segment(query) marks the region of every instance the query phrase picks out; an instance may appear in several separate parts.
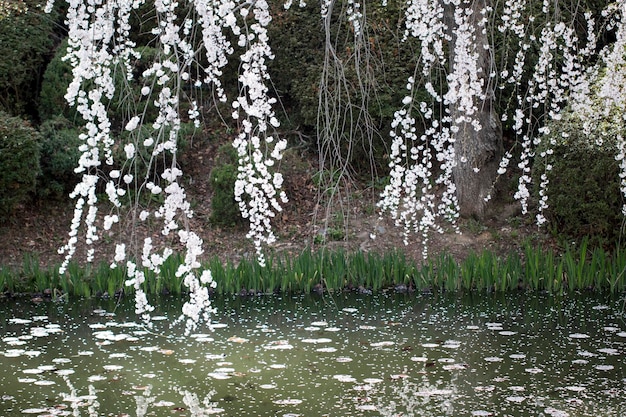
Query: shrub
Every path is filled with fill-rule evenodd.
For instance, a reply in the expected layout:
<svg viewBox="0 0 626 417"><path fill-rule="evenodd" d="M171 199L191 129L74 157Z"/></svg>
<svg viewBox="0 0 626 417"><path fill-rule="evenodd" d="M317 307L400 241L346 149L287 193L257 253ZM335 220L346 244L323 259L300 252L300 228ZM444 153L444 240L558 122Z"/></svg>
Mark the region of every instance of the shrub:
<svg viewBox="0 0 626 417"><path fill-rule="evenodd" d="M53 45L55 22L58 17L57 12L47 15L41 9L38 0L26 0L25 5L29 7L27 12L4 17L0 26L0 90L0 110L16 114L27 114L35 116L37 97L39 86L49 51Z"/></svg>
<svg viewBox="0 0 626 417"><path fill-rule="evenodd" d="M237 177L236 155L234 149L228 143L220 148L215 159L217 161L222 161L222 163L211 170L210 179L213 189L213 195L211 201L212 212L209 220L214 224L222 226L233 226L241 222L242 218L239 209L238 205L234 197L234 188Z"/></svg>
<svg viewBox="0 0 626 417"><path fill-rule="evenodd" d="M39 160L40 154L39 144L41 139L39 133L25 121L17 117L12 117L0 111L0 215L5 216L11 213L17 205L26 201L30 194L35 191L37 177L40 172Z"/></svg>
<svg viewBox="0 0 626 417"><path fill-rule="evenodd" d="M41 140L41 157L40 162L41 174L38 179L37 194L39 198L62 198L70 192L79 179L73 170L77 167L80 154L78 148L81 143L78 129L72 127L72 123L60 116L46 121L40 126Z"/></svg>
<svg viewBox="0 0 626 417"><path fill-rule="evenodd" d="M70 120L75 122L80 121L80 116L76 110L70 107L68 102L64 98L68 87L72 79L72 68L70 63L62 60L66 54L68 43L66 39L59 45L53 58L47 66L44 73L42 81L38 110L39 116L42 121L61 115Z"/></svg>
<svg viewBox="0 0 626 417"><path fill-rule="evenodd" d="M553 169L546 172L549 181L547 193L549 206L544 214L552 226L555 233L563 238L579 240L586 236L590 237L590 243L596 245L616 242L619 237L622 223L624 219L621 213L623 198L619 185L619 165L615 158L617 153L616 146L617 132L615 127L608 122L602 122L588 135L583 132L583 123L576 113L569 111L564 114L561 120L552 122L550 126L551 134L541 142L536 155L540 155L551 146L553 154L547 156ZM534 183L539 185L541 174L545 172L545 157L535 163L533 170Z"/></svg>

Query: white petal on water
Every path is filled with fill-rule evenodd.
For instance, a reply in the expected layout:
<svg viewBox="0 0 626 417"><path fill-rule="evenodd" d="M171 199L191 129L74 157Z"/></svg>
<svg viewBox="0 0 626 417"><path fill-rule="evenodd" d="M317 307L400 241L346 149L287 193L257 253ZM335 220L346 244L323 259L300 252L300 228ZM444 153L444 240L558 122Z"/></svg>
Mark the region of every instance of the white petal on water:
<svg viewBox="0 0 626 417"><path fill-rule="evenodd" d="M508 401L516 403L521 403L527 398L523 396L509 396L505 398Z"/></svg>
<svg viewBox="0 0 626 417"><path fill-rule="evenodd" d="M196 363L196 360L194 359L186 358L182 358L177 361L183 364L192 364Z"/></svg>
<svg viewBox="0 0 626 417"><path fill-rule="evenodd" d="M59 375L64 376L70 375L75 373L76 372L72 369L61 369L63 370L58 370L54 372Z"/></svg>
<svg viewBox="0 0 626 417"><path fill-rule="evenodd" d="M160 400L162 401L155 402L153 405L156 407L172 407L176 404L175 403L168 401Z"/></svg>
<svg viewBox="0 0 626 417"><path fill-rule="evenodd" d="M333 347L321 347L323 348L318 348L317 347L316 352L329 353L333 353L337 351L337 349Z"/></svg>
<svg viewBox="0 0 626 417"><path fill-rule="evenodd" d="M217 329L224 328L228 327L228 325L224 323L211 323L209 327L212 329Z"/></svg>
<svg viewBox="0 0 626 417"><path fill-rule="evenodd" d="M585 350L577 351L578 355L585 357L594 357L598 355L596 354Z"/></svg>
<svg viewBox="0 0 626 417"><path fill-rule="evenodd" d="M235 371L235 369L233 368L218 368L214 370L214 372L219 373L225 373L223 374L234 373Z"/></svg>
<svg viewBox="0 0 626 417"><path fill-rule="evenodd" d="M369 345L372 347L386 347L393 346L395 343L392 341L380 341L382 342L378 342L372 343Z"/></svg>
<svg viewBox="0 0 626 417"><path fill-rule="evenodd" d="M427 362L428 360L428 358L424 357L411 357L410 360L416 362Z"/></svg>
<svg viewBox="0 0 626 417"><path fill-rule="evenodd" d="M227 341L235 343L246 343L250 340L248 339L236 336L232 336L227 339Z"/></svg>
<svg viewBox="0 0 626 417"><path fill-rule="evenodd" d="M356 382L356 379L353 377L349 375L341 374L337 374L339 375L334 375L333 378L341 382L347 382L349 383Z"/></svg>
<svg viewBox="0 0 626 417"><path fill-rule="evenodd" d="M311 326L321 327L325 327L328 326L327 322L325 321L316 321L311 323Z"/></svg>
<svg viewBox="0 0 626 417"><path fill-rule="evenodd" d="M18 357L26 352L25 351L24 349L10 349L4 352L4 354L5 357Z"/></svg>
<svg viewBox="0 0 626 417"><path fill-rule="evenodd" d="M509 358L518 360L525 359L526 357L526 355L521 353L516 353L518 354L513 354L509 355Z"/></svg>
<svg viewBox="0 0 626 417"><path fill-rule="evenodd" d="M268 366L270 367L268 368L275 369L285 369L287 366L284 364L272 364Z"/></svg>
<svg viewBox="0 0 626 417"><path fill-rule="evenodd" d="M19 318L12 318L8 320L9 324L19 324L19 325L32 323L32 320Z"/></svg>
<svg viewBox="0 0 626 417"><path fill-rule="evenodd" d="M612 326L606 326L602 328L604 331L613 333L621 331L620 330L620 328Z"/></svg>
<svg viewBox="0 0 626 417"><path fill-rule="evenodd" d="M523 386L510 386L509 389L515 392L521 392L525 391L525 387Z"/></svg>
<svg viewBox="0 0 626 417"><path fill-rule="evenodd" d="M343 308L342 311L348 313L354 313L358 311L356 308L351 308L345 307L347 308Z"/></svg>
<svg viewBox="0 0 626 417"><path fill-rule="evenodd" d="M366 378L362 381L368 384L375 384L383 382L383 379L377 378Z"/></svg>
<svg viewBox="0 0 626 417"><path fill-rule="evenodd" d="M440 358L439 357L438 362L442 363L446 363L451 364L449 363L453 363L456 361L452 358Z"/></svg>
<svg viewBox="0 0 626 417"><path fill-rule="evenodd" d="M7 341L7 345L12 346L21 346L26 344L27 342L22 340L18 340L20 339L8 342Z"/></svg>
<svg viewBox="0 0 626 417"><path fill-rule="evenodd" d="M8 343L15 341L19 341L20 339L17 337L4 337L2 340L3 342Z"/></svg>
<svg viewBox="0 0 626 417"><path fill-rule="evenodd" d="M352 389L356 391L369 391L373 389L373 386L368 384L365 384L361 385L355 385Z"/></svg>
<svg viewBox="0 0 626 417"><path fill-rule="evenodd" d="M341 331L341 328L337 327L328 327L324 329L325 331L330 332L337 332Z"/></svg>
<svg viewBox="0 0 626 417"><path fill-rule="evenodd" d="M545 372L542 369L538 368L527 368L526 367L525 372L532 374L537 374Z"/></svg>
<svg viewBox="0 0 626 417"><path fill-rule="evenodd" d="M328 343L332 342L332 340L328 338L318 338L316 339L302 339L302 342L305 343L313 344Z"/></svg>
<svg viewBox="0 0 626 417"><path fill-rule="evenodd" d="M503 360L503 358L499 357L487 357L483 359L488 362L502 362Z"/></svg>
<svg viewBox="0 0 626 417"><path fill-rule="evenodd" d="M593 306L592 309L597 310L604 310L609 309L609 306L605 305L595 305L597 306Z"/></svg>
<svg viewBox="0 0 626 417"><path fill-rule="evenodd" d="M231 376L227 374L223 373L216 372L212 373L208 373L207 375L212 378L218 380L223 380L231 378Z"/></svg>
<svg viewBox="0 0 626 417"><path fill-rule="evenodd" d="M293 349L293 347L288 341L280 340L281 341L277 341L271 342L270 344L263 346L267 350L288 350Z"/></svg>
<svg viewBox="0 0 626 417"><path fill-rule="evenodd" d="M42 352L41 351L29 350L24 352L24 355L31 357L35 357L40 356Z"/></svg>
<svg viewBox="0 0 626 417"><path fill-rule="evenodd" d="M48 320L48 316L44 315L36 315L38 316L33 316L32 319L34 321L44 321Z"/></svg>
<svg viewBox="0 0 626 417"><path fill-rule="evenodd" d="M484 410L474 410L476 411L472 411L471 414L473 416L491 416L495 415L491 412Z"/></svg>
<svg viewBox="0 0 626 417"><path fill-rule="evenodd" d="M110 359L121 358L125 358L130 357L127 353L111 353L109 356Z"/></svg>
<svg viewBox="0 0 626 417"><path fill-rule="evenodd" d="M115 371L123 369L123 366L119 365L104 365L103 368L108 371Z"/></svg>
<svg viewBox="0 0 626 417"><path fill-rule="evenodd" d="M151 319L153 321L163 321L168 320L168 317L164 316L152 316Z"/></svg>
<svg viewBox="0 0 626 417"><path fill-rule="evenodd" d="M79 356L91 356L95 353L92 351L80 351L76 354Z"/></svg>
<svg viewBox="0 0 626 417"><path fill-rule="evenodd" d="M468 368L470 366L464 363L454 363L452 364L443 365L443 369L446 370L450 371L457 370L463 370Z"/></svg>
<svg viewBox="0 0 626 417"><path fill-rule="evenodd" d="M71 359L67 358L56 358L51 361L54 363L59 364L70 363L71 361Z"/></svg>
<svg viewBox="0 0 626 417"><path fill-rule="evenodd" d="M99 375L92 375L88 377L88 381L90 382L94 382L103 381L107 379L106 377Z"/></svg>
<svg viewBox="0 0 626 417"><path fill-rule="evenodd" d="M36 381L32 384L39 386L48 386L57 384L53 381L45 380L39 380L37 381Z"/></svg>
<svg viewBox="0 0 626 417"><path fill-rule="evenodd" d="M518 332L510 331L500 331L499 334L505 336L510 336L518 334L516 333Z"/></svg>
<svg viewBox="0 0 626 417"><path fill-rule="evenodd" d="M571 361L572 364L580 365L584 365L588 363L589 361L585 359L576 359Z"/></svg>
<svg viewBox="0 0 626 417"><path fill-rule="evenodd" d="M356 409L360 411L377 411L378 409L375 405L371 404L362 404L356 406Z"/></svg>
<svg viewBox="0 0 626 417"><path fill-rule="evenodd" d="M26 383L28 384L33 383L37 381L37 379L33 378L18 378L18 382L22 383Z"/></svg>
<svg viewBox="0 0 626 417"><path fill-rule="evenodd" d="M609 355L619 355L619 351L617 349L611 348L602 348L598 349L598 352Z"/></svg>
<svg viewBox="0 0 626 417"><path fill-rule="evenodd" d="M585 339L590 337L589 335L581 333L573 333L568 336L568 337L574 339Z"/></svg>
<svg viewBox="0 0 626 417"><path fill-rule="evenodd" d="M616 334L618 335L617 336L621 337L625 337L626 339L626 332L620 332Z"/></svg>
<svg viewBox="0 0 626 417"><path fill-rule="evenodd" d="M359 329L362 330L372 330L376 329L376 326L366 325L363 325L359 326Z"/></svg>
<svg viewBox="0 0 626 417"><path fill-rule="evenodd" d="M143 351L150 352L154 352L160 350L160 347L158 346L146 346L138 348Z"/></svg>
<svg viewBox="0 0 626 417"><path fill-rule="evenodd" d="M342 363L346 363L354 361L352 360L354 359L347 357L337 357L336 360L336 362Z"/></svg>
<svg viewBox="0 0 626 417"><path fill-rule="evenodd" d="M594 368L601 371L607 371L615 369L613 365L596 365Z"/></svg>
<svg viewBox="0 0 626 417"><path fill-rule="evenodd" d="M436 348L440 346L438 343L422 343L421 346L425 348Z"/></svg>
<svg viewBox="0 0 626 417"><path fill-rule="evenodd" d="M453 340L448 340L440 347L450 349L458 349L463 344L459 341Z"/></svg>
<svg viewBox="0 0 626 417"><path fill-rule="evenodd" d="M39 368L34 368L32 369L28 369L22 370L23 373L28 374L40 374L44 372L44 370Z"/></svg>
<svg viewBox="0 0 626 417"><path fill-rule="evenodd" d="M304 328L305 331L317 331L321 330L320 327L310 326Z"/></svg>
<svg viewBox="0 0 626 417"><path fill-rule="evenodd" d="M583 386L574 385L570 386L566 386L565 389L569 391L577 392L581 392L587 389Z"/></svg>
<svg viewBox="0 0 626 417"><path fill-rule="evenodd" d="M259 385L259 388L264 389L273 389L277 388L277 385L272 383L273 384L263 384Z"/></svg>
<svg viewBox="0 0 626 417"><path fill-rule="evenodd" d="M204 357L208 360L215 360L224 359L224 354L208 354Z"/></svg>
<svg viewBox="0 0 626 417"><path fill-rule="evenodd" d="M25 409L21 411L21 413L26 414L38 414L49 413L50 411L49 409L41 408L28 408L30 409Z"/></svg>
<svg viewBox="0 0 626 417"><path fill-rule="evenodd" d="M469 330L479 330L480 328L479 326L473 325L470 325L466 326L466 329Z"/></svg>
<svg viewBox="0 0 626 417"><path fill-rule="evenodd" d="M302 400L296 399L284 399L280 400L274 400L273 403L279 405L298 405L302 403Z"/></svg>

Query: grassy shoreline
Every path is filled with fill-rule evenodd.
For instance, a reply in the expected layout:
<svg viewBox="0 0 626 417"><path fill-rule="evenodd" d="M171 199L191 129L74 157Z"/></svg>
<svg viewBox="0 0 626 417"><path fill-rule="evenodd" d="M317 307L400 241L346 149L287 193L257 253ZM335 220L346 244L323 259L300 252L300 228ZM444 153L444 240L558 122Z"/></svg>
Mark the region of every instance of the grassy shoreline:
<svg viewBox="0 0 626 417"><path fill-rule="evenodd" d="M626 250L616 250L612 254L600 249L588 250L584 243L576 250L567 249L559 254L541 247L525 246L522 255L513 252L503 258L486 250L479 253L472 253L464 260L457 263L450 254L442 254L421 264L407 258L399 251L384 254L321 250L313 252L306 250L296 256L269 256L265 267L260 267L255 260L224 264L216 258L204 263L203 267L210 269L217 284L216 293L249 295L281 292L294 293L353 291L368 293L391 289L400 292L486 291L491 292L522 291L543 291L555 294L562 294L573 291L604 291L620 293L626 290ZM21 268L0 267L0 289L5 296L27 294L39 297L110 297L133 293L133 289L124 285L126 278L123 268L112 269L105 263L82 267L72 263L64 276L59 275L57 267L41 268L35 257L26 256ZM182 279L174 275L182 256L173 254L165 263L159 276L149 273L143 289L149 294L182 294Z"/></svg>

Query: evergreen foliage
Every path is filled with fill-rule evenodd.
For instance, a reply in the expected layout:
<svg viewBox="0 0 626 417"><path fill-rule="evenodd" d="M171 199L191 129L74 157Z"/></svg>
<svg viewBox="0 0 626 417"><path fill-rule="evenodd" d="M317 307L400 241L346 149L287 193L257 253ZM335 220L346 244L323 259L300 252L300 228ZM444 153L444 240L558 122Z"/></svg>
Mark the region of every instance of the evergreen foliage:
<svg viewBox="0 0 626 417"><path fill-rule="evenodd" d="M78 177L74 170L77 165L80 154L78 148L81 142L79 138L79 130L69 121L60 115L46 121L40 126L41 140L41 174L38 179L37 194L40 199L57 199L66 198L69 193L78 181Z"/></svg>
<svg viewBox="0 0 626 417"><path fill-rule="evenodd" d="M12 117L0 111L0 219L11 213L17 205L26 201L35 190L37 177L40 172L39 160L40 156L40 134L25 121L18 117Z"/></svg>
<svg viewBox="0 0 626 417"><path fill-rule="evenodd" d="M564 238L580 241L584 237L589 237L592 245L612 245L619 240L624 219L622 214L623 196L620 190L619 162L615 158L617 151L617 137L620 132L608 122L602 122L589 135L584 131L583 122L577 114L571 111L565 111L560 120L553 121L550 125L550 135L544 138L537 150L537 156L533 170L534 184L540 184L540 175L545 174L549 182L547 187L548 207L544 212L550 226L556 234ZM551 165L551 170L546 170L546 165ZM551 149L550 154L546 154L546 149Z"/></svg>

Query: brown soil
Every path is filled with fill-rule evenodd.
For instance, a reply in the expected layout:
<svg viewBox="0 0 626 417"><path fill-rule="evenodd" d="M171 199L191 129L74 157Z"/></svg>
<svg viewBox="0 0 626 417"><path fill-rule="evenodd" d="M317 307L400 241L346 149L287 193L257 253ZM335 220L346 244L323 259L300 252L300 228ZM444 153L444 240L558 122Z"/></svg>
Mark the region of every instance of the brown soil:
<svg viewBox="0 0 626 417"><path fill-rule="evenodd" d="M356 182L347 183L340 194L330 202L320 197L311 179L316 170L315 157L299 151L289 150L281 167L285 175L285 188L290 200L274 223L278 242L267 250L294 254L307 248L321 246L323 232L327 231L324 244L328 247L350 250L375 251L382 253L397 249L404 251L409 258L422 260L423 241L413 235L408 246L403 245L402 231L389 218L379 219L375 205L380 190L367 188ZM22 206L9 218L0 223L0 266L20 267L26 254L38 258L42 268L61 263L64 257L56 252L67 238L74 205L70 200L63 202L30 204ZM181 165L188 176L187 193L192 202L195 215L190 224L191 228L204 239L205 257L218 256L222 259L235 261L255 257L252 243L245 238L246 230L245 225L233 228L214 227L209 221L211 192L209 174L213 166L217 145L194 143ZM430 256L446 251L460 261L471 252L487 249L503 255L513 250L518 250L524 238L538 235L536 228L524 225L525 220L521 220L516 203L495 203L490 215L482 221L464 220L459 221L461 235L450 230L442 234L431 234L428 246ZM96 250L96 260L111 261L116 235L111 233L102 236ZM141 229L141 234L149 234L158 239L160 234L155 230ZM76 260L83 259L79 249Z"/></svg>

